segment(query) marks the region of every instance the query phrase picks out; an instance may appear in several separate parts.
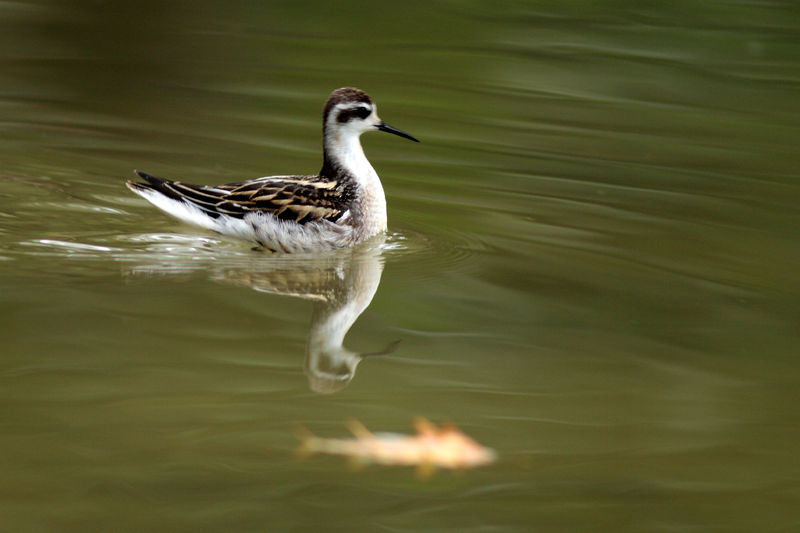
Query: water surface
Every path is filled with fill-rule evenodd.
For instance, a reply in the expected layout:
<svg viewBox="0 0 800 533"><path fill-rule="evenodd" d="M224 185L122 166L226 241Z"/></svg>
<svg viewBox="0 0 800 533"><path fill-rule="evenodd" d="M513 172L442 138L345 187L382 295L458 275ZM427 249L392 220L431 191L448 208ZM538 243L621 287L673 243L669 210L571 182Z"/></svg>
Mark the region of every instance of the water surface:
<svg viewBox="0 0 800 533"><path fill-rule="evenodd" d="M5 474L0 482L0 513L8 531L152 530L157 531L792 531L800 518L798 351L800 188L797 183L799 18L792 4L680 3L667 7L551 3L405 2L401 4L113 3L43 1L0 5L0 450ZM308 257L277 256L176 222L134 196L123 185L135 168L204 185L274 174L316 172L320 163L320 112L328 92L343 85L359 86L375 97L382 119L422 139L419 145L388 135L366 134L362 141L388 192L390 230L385 239L354 250ZM409 432L414 415L453 422L500 454L496 465L419 479L411 469L370 466L356 471L339 457L295 458L297 424L324 436L346 436L344 421L354 417L375 431Z"/></svg>

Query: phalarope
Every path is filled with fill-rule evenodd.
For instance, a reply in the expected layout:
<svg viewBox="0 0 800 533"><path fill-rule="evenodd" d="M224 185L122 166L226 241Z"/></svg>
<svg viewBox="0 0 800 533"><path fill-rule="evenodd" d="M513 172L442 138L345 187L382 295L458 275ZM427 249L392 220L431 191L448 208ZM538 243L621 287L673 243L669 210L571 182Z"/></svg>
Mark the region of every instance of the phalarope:
<svg viewBox="0 0 800 533"><path fill-rule="evenodd" d="M169 214L183 221L224 234L255 242L265 249L284 252L311 252L353 246L386 230L387 222L385 195L380 179L365 155L360 142L360 135L367 131L384 131L418 142L416 138L385 123L378 117L375 104L365 92L353 87L345 87L333 91L325 104L323 114L323 166L318 175L291 175L269 176L241 182L212 186L193 185L156 177L140 171L135 172L148 183L127 181L128 188Z"/></svg>

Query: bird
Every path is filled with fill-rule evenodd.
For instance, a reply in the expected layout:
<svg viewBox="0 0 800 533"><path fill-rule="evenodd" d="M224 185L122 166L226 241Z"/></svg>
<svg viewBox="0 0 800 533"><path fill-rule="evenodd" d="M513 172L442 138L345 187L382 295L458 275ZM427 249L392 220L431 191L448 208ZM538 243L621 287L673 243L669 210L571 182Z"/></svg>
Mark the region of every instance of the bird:
<svg viewBox="0 0 800 533"><path fill-rule="evenodd" d="M197 185L161 178L138 170L134 172L145 181L129 181L125 184L132 191L167 213L183 221L226 235L253 242L261 249L282 253L311 253L355 246L387 230L386 198L380 178L366 157L360 142L361 134L370 131L386 132L417 142L415 137L388 124L379 118L376 104L366 92L354 87L342 87L331 92L323 108L323 166L317 175L277 175L212 186Z"/></svg>

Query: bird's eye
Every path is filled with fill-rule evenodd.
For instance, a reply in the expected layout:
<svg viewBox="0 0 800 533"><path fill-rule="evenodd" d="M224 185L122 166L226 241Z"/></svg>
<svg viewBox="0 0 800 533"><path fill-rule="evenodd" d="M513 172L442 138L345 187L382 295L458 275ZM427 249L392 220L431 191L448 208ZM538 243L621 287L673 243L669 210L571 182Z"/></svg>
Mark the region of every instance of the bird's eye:
<svg viewBox="0 0 800 533"><path fill-rule="evenodd" d="M338 113L336 118L338 123L346 123L355 117L363 120L367 118L372 112L371 108L364 106L354 107L345 109Z"/></svg>

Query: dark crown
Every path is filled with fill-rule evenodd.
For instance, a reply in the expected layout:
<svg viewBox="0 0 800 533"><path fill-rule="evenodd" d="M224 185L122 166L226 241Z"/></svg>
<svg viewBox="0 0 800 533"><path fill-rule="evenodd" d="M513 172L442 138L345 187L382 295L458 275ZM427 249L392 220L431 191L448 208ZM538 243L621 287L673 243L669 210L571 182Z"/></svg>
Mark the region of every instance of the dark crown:
<svg viewBox="0 0 800 533"><path fill-rule="evenodd" d="M323 112L323 120L326 120L332 108L336 105L342 103L364 103L372 106L373 102L369 95L362 90L352 87L343 87L332 92L325 104Z"/></svg>

